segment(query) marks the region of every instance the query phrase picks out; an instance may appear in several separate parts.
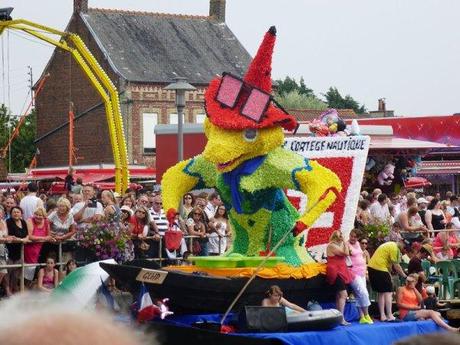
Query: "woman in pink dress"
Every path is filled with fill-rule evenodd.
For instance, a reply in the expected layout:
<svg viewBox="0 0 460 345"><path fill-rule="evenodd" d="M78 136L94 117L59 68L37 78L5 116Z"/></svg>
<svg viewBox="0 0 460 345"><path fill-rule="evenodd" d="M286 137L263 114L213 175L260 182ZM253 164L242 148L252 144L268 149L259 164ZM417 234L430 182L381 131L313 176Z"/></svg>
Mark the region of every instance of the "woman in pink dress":
<svg viewBox="0 0 460 345"><path fill-rule="evenodd" d="M326 252L327 252L327 260L326 281L336 289L336 307L343 315L346 301L348 296L347 291L347 286L353 282L354 276L347 267L346 261L346 257L350 255L348 245L345 243L341 232L336 230L332 234L329 240ZM344 318L341 324L346 325L350 325Z"/></svg>
<svg viewBox="0 0 460 345"><path fill-rule="evenodd" d="M35 210L33 217L27 220L28 230L29 234L28 238L32 241L32 243L26 244L24 250L24 263L38 263L38 261L43 242L47 241L50 242L55 242L55 239L51 236L49 223L47 219L47 213L44 207L40 207ZM35 271L35 267L27 267L25 273L25 277L27 280L32 281L34 277Z"/></svg>

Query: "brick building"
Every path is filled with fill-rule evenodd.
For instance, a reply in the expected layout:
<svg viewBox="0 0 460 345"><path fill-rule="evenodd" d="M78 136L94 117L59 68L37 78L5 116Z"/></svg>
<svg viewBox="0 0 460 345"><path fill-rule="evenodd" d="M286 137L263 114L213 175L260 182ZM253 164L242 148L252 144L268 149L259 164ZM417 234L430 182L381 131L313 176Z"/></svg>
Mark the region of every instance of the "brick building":
<svg viewBox="0 0 460 345"><path fill-rule="evenodd" d="M177 113L174 102L174 92L162 90L176 76L185 77L197 90L186 94L185 122L196 123L202 122L205 116L203 98L205 89L214 75L227 71L242 76L252 58L225 24L225 0L210 0L209 16L194 16L88 8L88 0L74 0L74 11L66 30L78 34L117 87L120 94L121 106L128 149L129 163L152 166L155 162L155 145L154 126L158 124L177 123ZM75 145L77 149L78 165L112 163L113 160L103 103L79 67L67 52L56 48L43 73L50 75L36 101L37 117L37 145L40 152L38 167L66 166L68 157L68 113L70 101L74 104L75 122Z"/></svg>

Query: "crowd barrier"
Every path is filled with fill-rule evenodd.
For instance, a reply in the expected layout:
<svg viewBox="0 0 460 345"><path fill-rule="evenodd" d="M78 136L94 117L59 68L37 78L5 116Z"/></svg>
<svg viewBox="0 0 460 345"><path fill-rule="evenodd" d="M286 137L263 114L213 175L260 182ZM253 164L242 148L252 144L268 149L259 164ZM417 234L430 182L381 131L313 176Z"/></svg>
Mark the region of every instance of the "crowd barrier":
<svg viewBox="0 0 460 345"><path fill-rule="evenodd" d="M30 267L42 267L46 266L46 263L24 263L24 249L26 244L31 243L50 243L58 246L58 250L56 262L56 266L61 274L66 263L62 261L63 257L62 245L75 242L77 241L73 239L62 241L51 241L45 240L25 241L13 240L5 243L16 243L21 245L21 250L20 263L16 264L12 264L0 265L0 269L3 268L9 269L20 268L20 290L22 293L25 289L24 277L25 275L25 268ZM141 239L150 240L156 240L159 244L158 257L148 258L148 260L157 261L162 266L163 262L172 259L163 257L163 244L164 240L163 236L157 237L149 236ZM186 240L188 249L191 250L193 244L193 240L201 237L198 236L184 235L184 239ZM222 238L219 236L219 253L221 252ZM80 266L89 263L88 261L76 263ZM182 256L178 256L174 260L183 260Z"/></svg>

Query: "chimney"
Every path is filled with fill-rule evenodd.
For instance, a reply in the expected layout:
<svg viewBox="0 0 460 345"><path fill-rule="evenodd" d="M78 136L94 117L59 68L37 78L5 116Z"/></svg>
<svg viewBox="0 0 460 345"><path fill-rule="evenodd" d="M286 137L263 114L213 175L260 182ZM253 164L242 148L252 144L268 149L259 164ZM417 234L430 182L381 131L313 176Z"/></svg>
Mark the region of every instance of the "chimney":
<svg viewBox="0 0 460 345"><path fill-rule="evenodd" d="M225 14L226 0L210 0L209 15L211 17L212 17L219 22L224 23L225 21Z"/></svg>
<svg viewBox="0 0 460 345"><path fill-rule="evenodd" d="M378 100L378 111L381 112L386 112L386 107L385 98L382 98Z"/></svg>
<svg viewBox="0 0 460 345"><path fill-rule="evenodd" d="M74 13L78 13L82 12L83 13L87 13L88 11L88 0L74 0Z"/></svg>

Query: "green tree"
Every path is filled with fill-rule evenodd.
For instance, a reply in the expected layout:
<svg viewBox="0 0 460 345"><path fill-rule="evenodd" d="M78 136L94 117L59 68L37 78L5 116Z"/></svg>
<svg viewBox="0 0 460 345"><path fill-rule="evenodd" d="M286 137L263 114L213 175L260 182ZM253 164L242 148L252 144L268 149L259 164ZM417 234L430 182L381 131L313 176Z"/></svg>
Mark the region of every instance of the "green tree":
<svg viewBox="0 0 460 345"><path fill-rule="evenodd" d="M342 109L353 109L357 114L361 114L366 112L366 108L362 105L361 105L349 95L343 97L337 89L336 87L330 87L327 93L323 94L329 107L329 108Z"/></svg>
<svg viewBox="0 0 460 345"><path fill-rule="evenodd" d="M295 90L298 91L299 94L309 96L314 96L313 90L307 87L306 86L303 77L301 77L299 83L293 78L286 76L284 80L276 80L275 83L276 92L279 96L283 96Z"/></svg>
<svg viewBox="0 0 460 345"><path fill-rule="evenodd" d="M288 76L283 80L277 80L275 83L275 98L285 109L315 109L322 110L327 108L327 104L325 103L317 97L315 95L312 89L308 88L305 84L303 77L301 77L299 83L295 79Z"/></svg>
<svg viewBox="0 0 460 345"><path fill-rule="evenodd" d="M32 113L27 116L19 131L19 135L14 139L11 145L11 172L24 172L24 169L28 167L36 152L36 147L34 143L36 132L36 113L34 109ZM16 117L12 117L8 108L3 103L0 107L0 151L7 145L10 133L18 124L20 119ZM5 163L8 170L10 161L8 160L9 154L7 154L5 158Z"/></svg>
<svg viewBox="0 0 460 345"><path fill-rule="evenodd" d="M278 103L280 103L283 108L288 109L308 109L323 110L327 109L327 104L322 101L313 95L308 95L302 94L297 90L293 90L282 95L276 95L275 98Z"/></svg>

